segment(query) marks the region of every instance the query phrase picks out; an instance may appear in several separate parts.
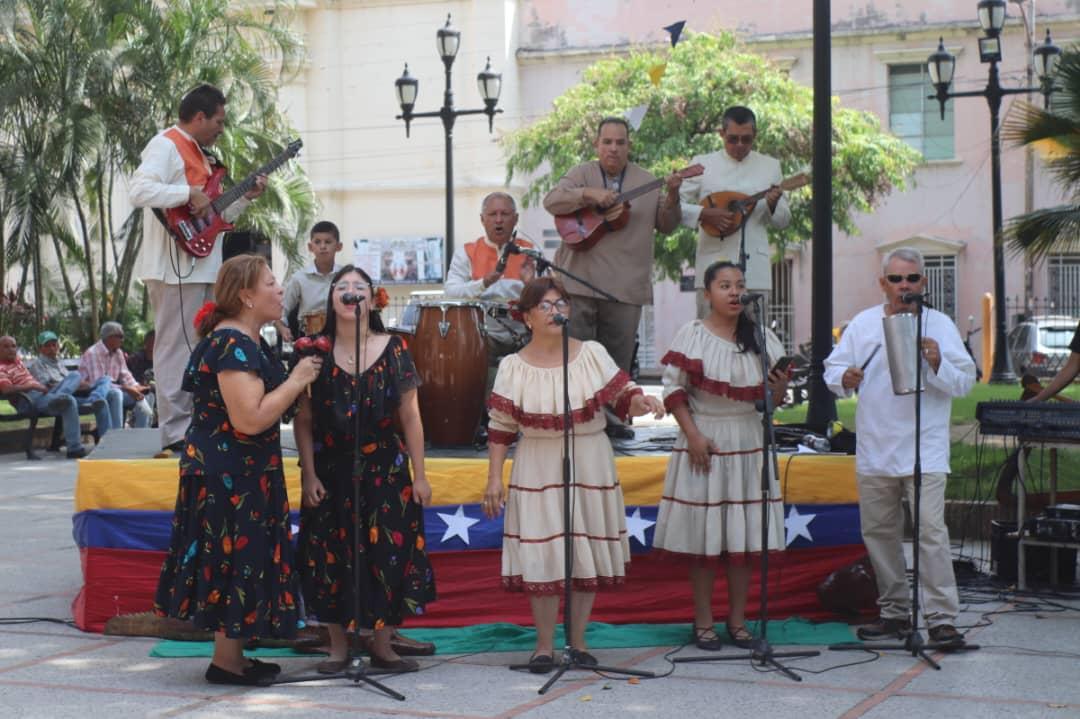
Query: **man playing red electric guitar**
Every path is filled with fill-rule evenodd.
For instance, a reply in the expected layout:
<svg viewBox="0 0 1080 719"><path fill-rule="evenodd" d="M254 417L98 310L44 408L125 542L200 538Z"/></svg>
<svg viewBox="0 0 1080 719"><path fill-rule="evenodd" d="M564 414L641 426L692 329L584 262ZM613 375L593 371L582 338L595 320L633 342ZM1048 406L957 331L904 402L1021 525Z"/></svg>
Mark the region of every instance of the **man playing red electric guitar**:
<svg viewBox="0 0 1080 719"><path fill-rule="evenodd" d="M155 136L143 150L141 163L131 179L129 197L134 206L144 208L142 248L136 260L135 275L146 285L155 317L155 377L162 457L181 449L192 409L191 395L181 389L182 376L195 340L191 320L204 303L212 298L213 285L222 262L222 243L219 238L209 256L197 258L182 251L153 211L188 205L195 216L206 215L211 201L203 189L213 170L214 158L202 149L212 146L224 130L226 97L217 88L204 83L192 90L181 100L178 111L179 122ZM251 190L221 214L226 221L233 221L265 188L267 178L260 176Z"/></svg>

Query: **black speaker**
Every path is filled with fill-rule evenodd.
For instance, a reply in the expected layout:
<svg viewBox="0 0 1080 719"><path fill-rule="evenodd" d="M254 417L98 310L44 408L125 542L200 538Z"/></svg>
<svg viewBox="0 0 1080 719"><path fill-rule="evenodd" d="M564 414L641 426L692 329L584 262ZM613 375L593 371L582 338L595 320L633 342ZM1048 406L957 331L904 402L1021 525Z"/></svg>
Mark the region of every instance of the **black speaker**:
<svg viewBox="0 0 1080 719"><path fill-rule="evenodd" d="M270 240L259 233L250 231L231 231L224 233L223 244L223 260L227 260L235 256L246 254L257 254L263 256L272 268L272 250Z"/></svg>
<svg viewBox="0 0 1080 719"><path fill-rule="evenodd" d="M991 524L991 572L997 579L1007 582L1015 582L1018 577L1017 550L1018 539L1007 535L1016 531L1016 522L993 520ZM1030 582L1050 582L1051 547L1043 546L1026 546L1026 579ZM1060 585L1074 585L1076 580L1077 551L1072 549L1057 548L1057 580Z"/></svg>

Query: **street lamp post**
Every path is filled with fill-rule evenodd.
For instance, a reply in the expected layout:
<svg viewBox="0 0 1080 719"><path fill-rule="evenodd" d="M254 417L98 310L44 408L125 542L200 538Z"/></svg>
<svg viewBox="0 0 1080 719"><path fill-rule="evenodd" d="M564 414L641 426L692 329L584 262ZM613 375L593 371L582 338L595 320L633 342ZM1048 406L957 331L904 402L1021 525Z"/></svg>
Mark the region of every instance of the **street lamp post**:
<svg viewBox="0 0 1080 719"><path fill-rule="evenodd" d="M1016 378L1007 346L1006 324L1004 251L1001 235L1003 220L1001 189L999 114L1002 98L1007 95L1028 93L1036 90L1042 93L1047 104L1053 91L1052 76L1061 51L1051 41L1048 30L1045 43L1034 51L1036 70L1040 80L1040 88L1002 88L999 80L998 63L1002 58L1000 36L1006 15L1006 0L979 0L977 7L978 18L985 35L979 41L980 62L990 65L987 86L981 91L949 92L955 68L955 57L946 51L940 37L938 49L928 57L928 72L937 94L929 97L939 101L942 119L944 119L945 102L951 98L980 96L987 100L991 117L991 149L993 260L995 317L994 360L990 380L994 383L1014 383Z"/></svg>
<svg viewBox="0 0 1080 719"><path fill-rule="evenodd" d="M493 116L503 110L496 107L501 90L501 74L492 71L490 57L484 70L477 75L478 88L486 107L478 109L458 109L454 108L451 81L451 69L460 45L460 32L451 27L450 15L448 14L445 26L437 31L437 47L445 69L445 84L443 104L439 110L427 112L413 112L418 92L419 80L409 75L407 62L402 76L395 81L396 94L402 113L395 118L404 120L407 138L409 134L411 120L418 118L439 117L444 127L445 145L446 246L445 253L445 265L448 270L454 249L453 171L453 128L457 117L465 115L486 114L489 120L489 133L493 130Z"/></svg>

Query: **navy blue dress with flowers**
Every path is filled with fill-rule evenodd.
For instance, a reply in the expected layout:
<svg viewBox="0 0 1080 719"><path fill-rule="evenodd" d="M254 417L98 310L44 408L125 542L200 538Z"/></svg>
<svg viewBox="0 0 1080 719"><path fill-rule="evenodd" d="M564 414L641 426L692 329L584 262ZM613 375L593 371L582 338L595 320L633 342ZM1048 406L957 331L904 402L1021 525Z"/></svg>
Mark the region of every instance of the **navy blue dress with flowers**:
<svg viewBox="0 0 1080 719"><path fill-rule="evenodd" d="M403 395L421 383L402 339L392 335L381 355L360 377L360 468L353 480L354 420L353 400L356 377L331 362L326 362L312 388L313 435L316 473L328 494L318 507L302 509L297 562L302 579L306 611L323 622L351 625L354 618L354 581L359 586L360 626L372 628L400 625L404 616L422 614L427 603L435 599L434 575L425 550L423 510L412 498L413 488L406 448L393 423ZM360 561L353 559L353 496L359 490ZM352 575L354 563L361 569L357 578Z"/></svg>
<svg viewBox="0 0 1080 719"><path fill-rule="evenodd" d="M257 435L246 435L232 428L218 382L218 372L228 370L254 372L261 378L268 393L285 381L285 371L264 342L257 344L244 333L229 329L215 330L194 348L181 387L192 393L194 408L179 465L180 479L168 553L161 572L153 610L160 615L193 620L197 627L224 632L229 638L293 637L297 629L296 576L293 572L288 500L282 468L279 423Z"/></svg>

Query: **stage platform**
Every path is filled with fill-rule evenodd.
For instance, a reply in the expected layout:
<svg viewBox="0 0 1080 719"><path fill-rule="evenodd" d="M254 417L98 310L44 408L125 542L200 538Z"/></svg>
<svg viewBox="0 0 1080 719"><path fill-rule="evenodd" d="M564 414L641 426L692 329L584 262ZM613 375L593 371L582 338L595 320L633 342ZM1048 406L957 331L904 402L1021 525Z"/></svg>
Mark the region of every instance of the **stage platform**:
<svg viewBox="0 0 1080 719"><path fill-rule="evenodd" d="M178 482L177 459L149 460L158 447L157 430L126 430L108 433L89 458L79 461L73 520L74 538L81 554L83 585L73 605L76 624L84 630L101 631L109 616L149 610L167 543ZM502 519L487 520L479 509L487 474L486 452L467 449L429 451L425 461L435 505L425 509L425 537L435 570L439 597L423 615L409 619L409 626L455 626L502 621L528 625L531 621L527 600L501 591L499 575ZM815 595L818 584L834 570L847 566L865 554L859 531L853 456L801 454L780 456L780 481L784 499L787 551L776 556L770 576L770 605L772 617L836 618L823 611ZM661 425L638 429L635 441L615 443L617 472L623 489L633 558L624 587L598 595L593 618L610 623L689 621L691 602L685 567L655 557L650 548L674 427ZM286 483L295 511L299 503L299 470L290 431L284 434ZM726 615L725 592L721 578L716 595L718 617ZM758 579L752 580L751 614L756 603Z"/></svg>

